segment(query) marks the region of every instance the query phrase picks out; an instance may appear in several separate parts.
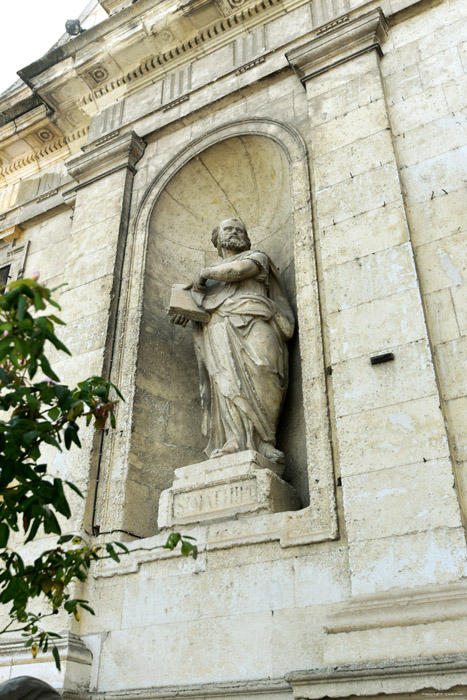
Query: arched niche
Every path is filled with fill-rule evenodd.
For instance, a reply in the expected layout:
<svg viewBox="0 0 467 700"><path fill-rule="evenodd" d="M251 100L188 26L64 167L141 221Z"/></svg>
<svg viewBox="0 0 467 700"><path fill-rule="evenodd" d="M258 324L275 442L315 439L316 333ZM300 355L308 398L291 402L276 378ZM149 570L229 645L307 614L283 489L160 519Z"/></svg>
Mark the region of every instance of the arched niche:
<svg viewBox="0 0 467 700"><path fill-rule="evenodd" d="M336 502L318 284L313 235L311 199L307 152L301 137L292 126L267 118L251 118L236 122L223 122L199 137L166 162L145 163L156 172L153 180L132 214L132 224L124 254L124 266L111 375L128 400L119 406L118 419L123 428L103 436L96 514L102 531L117 527L144 538L156 533L159 493L172 485L174 469L204 459L203 448L206 440L201 436L197 370L190 331L171 325L166 314L171 284L187 281L217 255L210 243L210 230L220 219L233 213L245 220L255 247L263 248L278 265L297 315L298 331L291 344L291 372L290 387L279 429L279 444L288 454L287 476L301 496L303 509L292 513L277 513L256 519L259 528L254 541L279 539L284 547L335 538L337 534Z"/></svg>
<svg viewBox="0 0 467 700"><path fill-rule="evenodd" d="M172 486L174 468L204 460L205 437L200 434L201 416L198 385L198 372L190 329L172 325L166 313L172 284L190 282L201 268L215 261L218 253L210 241L211 230L220 220L234 216L245 222L253 247L268 253L279 269L290 300L296 312L296 290L294 264L294 224L289 161L283 148L266 135L240 134L217 142L191 157L166 183L159 193L148 218L146 260L144 273L143 306L137 364L130 463L151 487L155 503L161 491ZM278 431L278 447L286 453L287 463L284 478L295 486L305 506L308 502L308 483L298 335L297 331L290 344L290 378L289 389Z"/></svg>

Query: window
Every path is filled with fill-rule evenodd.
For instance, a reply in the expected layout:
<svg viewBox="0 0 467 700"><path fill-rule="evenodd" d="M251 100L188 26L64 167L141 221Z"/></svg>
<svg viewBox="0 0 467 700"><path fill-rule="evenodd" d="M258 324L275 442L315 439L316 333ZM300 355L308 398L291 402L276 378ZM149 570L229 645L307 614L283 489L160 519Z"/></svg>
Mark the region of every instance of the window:
<svg viewBox="0 0 467 700"><path fill-rule="evenodd" d="M0 287L1 287L7 284L11 276L10 275L10 265L8 265L0 267Z"/></svg>

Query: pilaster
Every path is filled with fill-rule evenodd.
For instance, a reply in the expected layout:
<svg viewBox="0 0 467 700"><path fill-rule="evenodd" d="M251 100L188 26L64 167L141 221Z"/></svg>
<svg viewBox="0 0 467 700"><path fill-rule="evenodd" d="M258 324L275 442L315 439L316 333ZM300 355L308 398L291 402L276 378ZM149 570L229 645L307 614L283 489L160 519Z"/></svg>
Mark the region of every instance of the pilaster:
<svg viewBox="0 0 467 700"><path fill-rule="evenodd" d="M85 146L82 153L67 160L68 171L77 182L75 187L66 193L67 201L75 206L68 254L64 275L67 285L61 296L62 315L67 324L64 335L65 341L73 354L72 362L64 362L60 377L67 381L79 381L94 374L108 377L110 373L121 282L122 268L127 236L134 175L137 163L144 151L145 143L133 132L121 133L117 131ZM87 495L86 527L88 531L95 523L94 510L99 501L96 491L100 476L104 434L95 436L89 430L81 454L70 453L69 458L74 480Z"/></svg>
<svg viewBox="0 0 467 700"><path fill-rule="evenodd" d="M380 8L356 17L343 16L324 32L286 54L288 61L307 91L312 149L311 165L321 296L325 310L325 340L335 439L343 490L346 529L348 534L353 595L371 595L394 589L453 582L466 574L465 543L458 502L453 487L453 474L416 269L379 63L384 47L386 23ZM339 663L339 658L330 658L330 663Z"/></svg>

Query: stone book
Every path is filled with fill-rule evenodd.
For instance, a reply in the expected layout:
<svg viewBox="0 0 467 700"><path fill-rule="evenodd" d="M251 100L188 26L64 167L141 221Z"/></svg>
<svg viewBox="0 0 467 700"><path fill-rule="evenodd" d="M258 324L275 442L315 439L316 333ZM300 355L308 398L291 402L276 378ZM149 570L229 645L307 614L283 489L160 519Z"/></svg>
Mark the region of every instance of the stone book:
<svg viewBox="0 0 467 700"><path fill-rule="evenodd" d="M210 315L209 313L197 305L192 296L191 291L184 286L186 285L176 284L172 286L171 297L168 312L171 315L181 315L193 321L204 323L209 322Z"/></svg>

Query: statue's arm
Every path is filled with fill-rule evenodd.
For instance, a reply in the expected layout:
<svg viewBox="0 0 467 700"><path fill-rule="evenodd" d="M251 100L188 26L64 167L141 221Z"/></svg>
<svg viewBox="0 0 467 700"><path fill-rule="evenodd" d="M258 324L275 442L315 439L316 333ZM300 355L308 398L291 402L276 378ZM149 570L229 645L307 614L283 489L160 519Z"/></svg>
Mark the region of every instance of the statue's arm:
<svg viewBox="0 0 467 700"><path fill-rule="evenodd" d="M260 267L252 260L245 260L229 262L225 262L219 265L203 269L200 274L200 281L203 280L203 282L208 279L225 282L237 282L257 275Z"/></svg>

